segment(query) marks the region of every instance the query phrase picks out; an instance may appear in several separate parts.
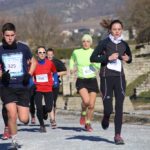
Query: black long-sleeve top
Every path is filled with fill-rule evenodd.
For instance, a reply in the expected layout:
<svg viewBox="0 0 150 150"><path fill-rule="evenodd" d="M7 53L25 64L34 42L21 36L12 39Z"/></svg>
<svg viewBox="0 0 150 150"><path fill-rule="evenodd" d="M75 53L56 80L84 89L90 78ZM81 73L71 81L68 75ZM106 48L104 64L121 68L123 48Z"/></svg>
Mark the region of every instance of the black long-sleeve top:
<svg viewBox="0 0 150 150"><path fill-rule="evenodd" d="M129 61L128 59L127 63L131 63L132 61L132 56L131 51L128 45L125 41L122 40L120 43L116 44L111 41L109 37L99 42L97 46L94 50L90 58L90 61L93 62L97 62L101 63L100 75L101 77L108 76L117 76L124 75L123 66L122 64L121 74L120 72L108 69L107 66L108 62L111 62L108 59L108 57L114 53L118 53L119 55L119 59L122 60L122 56L125 54L129 56Z"/></svg>

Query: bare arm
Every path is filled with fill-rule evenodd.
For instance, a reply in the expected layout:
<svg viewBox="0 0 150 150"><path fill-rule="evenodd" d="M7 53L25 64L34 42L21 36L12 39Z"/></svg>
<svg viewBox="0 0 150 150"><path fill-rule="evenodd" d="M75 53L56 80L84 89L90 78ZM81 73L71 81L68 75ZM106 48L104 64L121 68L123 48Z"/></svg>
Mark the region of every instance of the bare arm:
<svg viewBox="0 0 150 150"><path fill-rule="evenodd" d="M33 57L32 57L30 61L31 64L29 70L29 74L32 75L36 67L37 63L36 59Z"/></svg>
<svg viewBox="0 0 150 150"><path fill-rule="evenodd" d="M0 79L2 76L2 64L0 64Z"/></svg>

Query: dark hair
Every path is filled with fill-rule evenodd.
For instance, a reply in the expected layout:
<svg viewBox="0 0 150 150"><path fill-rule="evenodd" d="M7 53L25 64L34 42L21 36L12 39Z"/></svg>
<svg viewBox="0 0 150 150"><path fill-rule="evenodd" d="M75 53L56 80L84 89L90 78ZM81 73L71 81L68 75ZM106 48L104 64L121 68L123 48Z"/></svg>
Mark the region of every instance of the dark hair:
<svg viewBox="0 0 150 150"><path fill-rule="evenodd" d="M54 54L54 49L53 48L49 48L45 51L48 52L53 52Z"/></svg>
<svg viewBox="0 0 150 150"><path fill-rule="evenodd" d="M109 30L111 30L111 29L113 25L113 24L118 23L122 26L123 29L123 23L119 20L118 19L114 20L107 19L103 19L100 23L101 26Z"/></svg>
<svg viewBox="0 0 150 150"><path fill-rule="evenodd" d="M4 35L5 31L16 31L15 25L11 23L5 23L2 27L2 32Z"/></svg>
<svg viewBox="0 0 150 150"><path fill-rule="evenodd" d="M122 26L123 29L123 23L119 20L118 19L116 20L111 21L110 25L109 26L110 31L111 29L113 25L113 24L118 23Z"/></svg>
<svg viewBox="0 0 150 150"><path fill-rule="evenodd" d="M38 53L38 49L41 48L43 48L46 52L46 50L45 46L38 46L36 50L36 53Z"/></svg>

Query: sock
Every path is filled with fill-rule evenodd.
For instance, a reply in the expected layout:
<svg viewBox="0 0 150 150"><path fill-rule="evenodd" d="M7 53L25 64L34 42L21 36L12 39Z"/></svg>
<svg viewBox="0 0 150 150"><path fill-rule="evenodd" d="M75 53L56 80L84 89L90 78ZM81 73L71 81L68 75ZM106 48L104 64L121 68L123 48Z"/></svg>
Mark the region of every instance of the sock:
<svg viewBox="0 0 150 150"><path fill-rule="evenodd" d="M86 124L90 124L90 120L86 120Z"/></svg>
<svg viewBox="0 0 150 150"><path fill-rule="evenodd" d="M81 114L82 116L86 116L86 111L82 111Z"/></svg>
<svg viewBox="0 0 150 150"><path fill-rule="evenodd" d="M11 135L12 139L12 143L16 143L17 141L17 134L13 135Z"/></svg>

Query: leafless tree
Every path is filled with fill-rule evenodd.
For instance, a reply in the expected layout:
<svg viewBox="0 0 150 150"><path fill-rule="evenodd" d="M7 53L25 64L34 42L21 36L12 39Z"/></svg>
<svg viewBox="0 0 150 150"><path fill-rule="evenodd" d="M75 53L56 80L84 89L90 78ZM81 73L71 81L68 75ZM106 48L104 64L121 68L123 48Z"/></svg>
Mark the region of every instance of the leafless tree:
<svg viewBox="0 0 150 150"><path fill-rule="evenodd" d="M59 26L61 22L61 20L59 17L55 16L50 16L47 10L41 7L33 10L33 12L24 14L23 17L17 19L17 29L18 27L20 37L24 39L28 39L28 41L30 45L33 49L37 47L39 45L43 45L47 47L54 47L58 46L62 43Z"/></svg>
<svg viewBox="0 0 150 150"><path fill-rule="evenodd" d="M2 26L7 22L11 22L15 19L14 18L6 13L1 13L0 20L0 30L1 30ZM1 35L0 37L1 39ZM1 31L0 31L0 32L1 32Z"/></svg>
<svg viewBox="0 0 150 150"><path fill-rule="evenodd" d="M126 0L126 2L124 6L124 8L123 6L120 12L121 12L120 14L122 18L128 27L132 27L137 28L135 29L139 32L150 26L150 1L148 0L136 0L132 1L130 0Z"/></svg>

